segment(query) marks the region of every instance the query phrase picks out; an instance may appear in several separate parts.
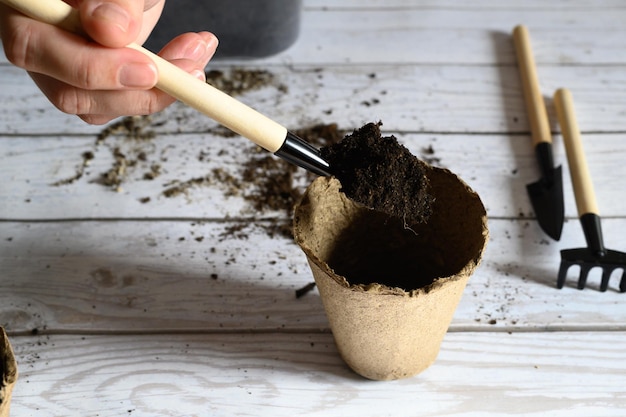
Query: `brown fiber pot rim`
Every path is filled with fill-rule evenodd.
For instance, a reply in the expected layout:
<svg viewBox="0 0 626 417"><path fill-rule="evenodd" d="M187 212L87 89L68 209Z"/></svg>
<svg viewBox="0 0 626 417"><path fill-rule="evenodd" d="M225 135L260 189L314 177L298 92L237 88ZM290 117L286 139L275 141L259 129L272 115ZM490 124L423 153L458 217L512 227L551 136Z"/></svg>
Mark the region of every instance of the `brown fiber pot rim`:
<svg viewBox="0 0 626 417"><path fill-rule="evenodd" d="M368 216L372 216L375 221L381 220L380 215L349 200L340 190L340 183L334 177L319 177L308 188L294 210L294 238L310 261L314 263L342 286L356 292L413 297L433 291L448 282L457 280L471 275L481 262L489 236L486 211L477 193L455 174L445 168L429 167L427 174L430 184L430 191L434 198L433 215L427 224L416 226L417 233L425 242L411 243L407 251L407 259L412 261L413 254L411 250L433 250L433 257L441 258L442 268L433 272L428 282L415 288L396 285L388 285L384 280L364 282L357 282L335 265L325 246L334 240L341 241L341 231L325 233L324 229L347 229L351 221L350 216L363 216L368 227L372 226ZM321 237L322 242L317 241L315 234L328 234ZM381 226L384 233L388 230L386 226ZM405 250L400 246L399 251Z"/></svg>

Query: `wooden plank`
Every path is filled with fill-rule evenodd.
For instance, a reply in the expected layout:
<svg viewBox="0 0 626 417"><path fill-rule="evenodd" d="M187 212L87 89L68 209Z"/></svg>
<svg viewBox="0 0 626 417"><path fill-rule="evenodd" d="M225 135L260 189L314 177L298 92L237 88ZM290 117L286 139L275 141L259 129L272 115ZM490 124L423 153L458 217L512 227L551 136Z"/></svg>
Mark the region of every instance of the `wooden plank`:
<svg viewBox="0 0 626 417"><path fill-rule="evenodd" d="M60 218L116 217L120 215L141 218L157 217L184 218L223 218L229 216L254 216L253 209L240 197L227 197L232 183L221 184L215 180L192 187L180 194L167 197L165 191L176 186L196 178L211 177L214 169L232 172L241 182L242 178L240 163L247 157L238 150L244 146L249 150L255 150L254 145L240 138L209 137L202 135L187 137L174 135L152 140L109 138L104 144L97 146L95 138L6 138L1 142L5 152L1 171L11 179L0 186L4 194L0 199L1 217L8 218L15 216L36 219L50 216ZM117 172L115 153L122 152L130 165L125 169L121 186L112 185L117 181L104 182L104 175L111 171ZM84 154L91 152L94 156L85 167ZM84 175L73 181L82 171Z"/></svg>
<svg viewBox="0 0 626 417"><path fill-rule="evenodd" d="M600 4L592 2L573 4L562 2L555 5L538 7L538 1L527 6L523 0L504 6L499 3L491 6L427 3L418 5L405 3L395 7L380 7L380 3L363 7L306 7L303 13L300 36L294 45L285 52L258 62L303 64L340 63L363 64L372 62L441 64L513 64L515 60L510 40L510 32L515 25L523 23L529 26L534 40L537 62L541 64L626 64L624 51L626 30L623 24L626 11L622 4L611 2ZM2 63L7 61L2 53Z"/></svg>
<svg viewBox="0 0 626 417"><path fill-rule="evenodd" d="M89 415L108 416L202 415L483 416L621 416L626 405L624 352L626 345L624 294L616 292L620 277L614 272L608 292L598 292L599 271L593 271L585 291L575 289L577 269L571 270L564 290L555 289L560 249L585 246L576 214L563 147L558 133L554 138L556 163L563 164L567 220L560 243L549 240L534 220L524 186L538 178L510 35L511 28L520 22L530 26L542 90L548 99L556 88L567 87L573 91L609 249L626 250L623 173L626 54L626 5L620 0L497 1L481 0L461 5L456 1L304 0L302 35L293 47L275 57L250 61L215 61L209 69L267 69L274 77L272 83L238 97L292 129L333 122L348 131L370 121L383 120L385 133L392 133L414 153L456 172L478 191L488 209L491 237L482 265L469 282L435 365L417 377L383 384L363 380L349 370L338 356L317 289L297 299L294 292L313 281L303 253L291 240L275 231L291 217L286 211L254 211L241 195L258 189L241 184L235 192L229 181L205 181L172 198L163 197L164 188L217 171L239 177L253 147L246 139L221 135L212 121L179 103L154 116L142 132L156 137L138 140L112 136L96 146L96 137L105 127L88 125L51 107L24 72L9 65L0 53L0 267L0 325L8 327L22 374L14 393L13 416ZM112 169L120 152L134 162L117 191L101 184L102 174ZM83 176L63 186L50 185L70 178L84 168ZM547 100L554 131L558 131L550 99ZM310 181L299 172L296 183L302 187Z"/></svg>
<svg viewBox="0 0 626 417"><path fill-rule="evenodd" d="M517 0L504 2L497 0L476 0L469 3L460 3L456 0L422 0L418 1L410 0L344 0L340 2L325 0L303 0L303 6L304 10L313 9L323 9L327 10L342 9L356 9L360 10L375 9L401 9L405 10L416 9L427 9L434 8L463 10L472 9L482 10L489 9L516 11L523 10L560 10L564 8L575 9L588 9L599 8L604 10L611 9L624 9L624 3L619 0L556 0L549 2L538 0L521 1Z"/></svg>
<svg viewBox="0 0 626 417"><path fill-rule="evenodd" d="M284 66L244 68L268 70L275 80L256 91L251 91L236 97L291 129L321 122L339 124L341 128L353 130L366 122L382 120L386 129L407 132L490 133L521 133L529 131L518 71L516 67L444 65L424 66L384 65L295 67ZM556 117L550 100L556 88L567 87L574 93L581 127L584 132L622 132L626 130L622 115L626 112L625 95L626 71L624 66L559 67L547 66L538 69L542 91L547 98L550 119L556 128ZM104 127L87 125L76 117L61 113L48 103L25 73L7 66L0 80L0 133L14 135L99 134ZM178 103L154 117L154 130L159 133L204 132L216 127L215 122L192 109ZM228 78L230 67L221 67Z"/></svg>
<svg viewBox="0 0 626 417"><path fill-rule="evenodd" d="M287 211L257 210L245 195L262 192L262 188L245 180L242 172L254 159L269 156L265 151L257 152L255 145L239 137L227 138L213 134L163 135L152 139L140 140L123 137L111 137L98 147L94 137L5 137L0 139L0 177L5 179L0 185L0 219L176 218L180 219L255 218L288 218ZM526 184L539 180L540 174L529 135L501 135L409 134L385 130L386 135L393 134L417 156L455 172L479 193L492 218L535 218L526 190ZM620 196L626 195L626 185L619 175L626 155L626 145L621 134L583 134L583 140L600 208L600 214L609 217L624 216L624 205ZM575 219L577 215L567 161L560 136L554 135L554 151L556 163L563 166L564 192L567 216ZM118 188L103 184L103 175L116 168L115 152L122 152L129 164ZM202 177L208 179L185 189L184 193L167 196L164 191ZM299 170L292 184L301 191L311 180L304 170ZM68 184L54 185L73 178L83 169L83 176ZM231 175L231 179L219 180L214 170ZM90 152L93 157L84 169L84 155ZM268 176L281 174L272 170Z"/></svg>
<svg viewBox="0 0 626 417"><path fill-rule="evenodd" d="M447 333L437 361L422 374L405 380L382 382L367 381L351 372L340 359L329 334L192 335L15 337L13 341L21 368L21 375L14 392L12 411L14 416L96 415L101 417L127 415L138 417L159 415L196 416L302 415L313 416L447 416L470 417L481 415L581 417L594 416L622 416L626 400L623 379L626 369L622 356L626 346L626 335L620 332L560 333Z"/></svg>
<svg viewBox="0 0 626 417"><path fill-rule="evenodd" d="M102 130L102 126L92 126L88 125L75 116L71 116L60 112L48 101L25 71L10 65L1 65L0 70L0 131L4 134L16 134L28 132L43 134L54 132L96 134Z"/></svg>
<svg viewBox="0 0 626 417"><path fill-rule="evenodd" d="M0 324L12 332L49 331L119 332L189 331L262 331L267 330L308 331L329 328L317 290L297 299L294 292L313 281L304 255L291 239L269 235L263 224L189 221L0 223ZM566 223L561 243L550 242L533 221L521 220L490 220L491 238L481 266L469 283L452 324L453 329L493 330L538 329L552 330L573 329L624 329L626 314L623 304L625 295L617 292L619 277L614 273L609 292L599 293L599 271L592 272L585 291L575 289L576 268L571 269L566 288L559 290L555 288L560 249L585 246L582 232L576 221ZM604 221L606 246L622 250L626 247L626 219L609 219Z"/></svg>
<svg viewBox="0 0 626 417"><path fill-rule="evenodd" d="M529 26L533 39L537 62L541 64L623 64L625 56L617 50L624 45L624 29L621 23L626 12L622 7L609 14L603 8L573 9L564 7L550 10L532 10L470 9L460 10L456 8L432 9L323 10L307 12L301 35L293 47L282 54L282 58L289 58L298 63L328 62L365 63L373 62L424 63L514 64L515 59L510 42L510 33L515 25L523 23ZM345 43L349 38L350 48L345 49ZM580 32L573 31L573 24Z"/></svg>
<svg viewBox="0 0 626 417"><path fill-rule="evenodd" d="M530 28L537 62L541 65L548 64L583 65L596 64L623 64L626 56L623 52L624 42L623 20L626 12L623 4L602 5L588 2L584 5L563 4L538 8L537 3L525 6L519 2L503 6L501 1L496 5L485 7L480 6L428 4L424 7L420 6L378 7L371 9L365 7L344 8L343 3L339 6L305 10L300 36L294 45L286 51L265 61L319 64L340 62L353 64L378 63L451 64L510 65L516 62L509 35L514 26L523 23Z"/></svg>

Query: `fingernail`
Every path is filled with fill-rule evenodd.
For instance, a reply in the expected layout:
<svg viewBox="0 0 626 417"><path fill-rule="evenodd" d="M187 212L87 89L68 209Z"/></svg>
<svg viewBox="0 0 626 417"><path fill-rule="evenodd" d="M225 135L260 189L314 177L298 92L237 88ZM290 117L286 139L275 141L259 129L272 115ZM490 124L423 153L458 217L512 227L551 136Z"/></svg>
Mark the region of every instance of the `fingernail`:
<svg viewBox="0 0 626 417"><path fill-rule="evenodd" d="M208 47L207 43L203 40L198 40L186 48L183 54L185 59L189 59L194 61L198 61L202 59L207 53Z"/></svg>
<svg viewBox="0 0 626 417"><path fill-rule="evenodd" d="M203 32L202 34L205 41L207 45L206 49L206 53L203 58L205 63L208 62L215 52L218 46L219 42L216 36L209 32Z"/></svg>
<svg viewBox="0 0 626 417"><path fill-rule="evenodd" d="M107 2L101 4L94 9L91 16L97 19L102 20L115 24L118 28L124 32L127 32L130 24L130 16L127 11L118 5L114 3L105 3Z"/></svg>
<svg viewBox="0 0 626 417"><path fill-rule="evenodd" d="M155 66L152 64L138 63L128 63L121 67L118 73L118 79L121 85L126 87L140 89L151 88L156 84L157 78L157 72Z"/></svg>
<svg viewBox="0 0 626 417"><path fill-rule="evenodd" d="M201 32L201 34L207 44L207 48L212 49L214 49L218 47L219 41L217 37L212 33L208 32Z"/></svg>
<svg viewBox="0 0 626 417"><path fill-rule="evenodd" d="M191 76L192 75L202 81L206 81L206 76L204 71L199 70L195 70L191 72Z"/></svg>

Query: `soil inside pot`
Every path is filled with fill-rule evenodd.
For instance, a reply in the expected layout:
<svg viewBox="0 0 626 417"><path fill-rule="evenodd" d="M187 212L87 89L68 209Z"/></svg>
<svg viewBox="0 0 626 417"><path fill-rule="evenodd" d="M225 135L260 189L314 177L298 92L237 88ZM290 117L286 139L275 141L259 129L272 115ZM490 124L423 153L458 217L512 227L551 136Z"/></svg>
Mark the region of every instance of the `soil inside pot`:
<svg viewBox="0 0 626 417"><path fill-rule="evenodd" d="M366 124L339 142L322 148L321 155L331 166L335 177L339 180L342 186L341 190L351 199L367 207L401 219L406 227L412 228L413 225L426 222L431 214L432 197L428 193L428 180L425 174L428 165L416 157L393 136L381 137L380 122Z"/></svg>
<svg viewBox="0 0 626 417"><path fill-rule="evenodd" d="M418 223L408 230L401 219L366 207L353 201L344 193L340 191L341 185L336 178L320 177L310 186L295 213L294 226L296 240L309 255L327 265L333 274L344 278L349 286L368 287L373 284L402 289L407 292L426 287L441 278L454 277L468 265L479 262L488 235L486 224L486 213L479 196L454 174L445 169L431 167L426 170L430 192L433 197L431 214L427 223Z"/></svg>
<svg viewBox="0 0 626 417"><path fill-rule="evenodd" d="M355 214L350 225L339 233L328 258L325 260L335 273L346 278L350 285L368 285L376 283L393 288L402 288L405 292L425 287L438 278L447 276L457 271L447 269L437 249L432 248L432 242L425 239L426 235L420 227L422 224L415 226L421 231L419 236L404 227L401 220L382 213L364 208Z"/></svg>

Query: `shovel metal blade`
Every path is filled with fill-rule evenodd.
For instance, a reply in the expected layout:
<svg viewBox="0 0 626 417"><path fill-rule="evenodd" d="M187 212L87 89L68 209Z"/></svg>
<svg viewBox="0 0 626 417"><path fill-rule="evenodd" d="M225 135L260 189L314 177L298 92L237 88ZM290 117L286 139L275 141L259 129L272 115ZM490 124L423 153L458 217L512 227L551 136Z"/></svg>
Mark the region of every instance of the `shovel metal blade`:
<svg viewBox="0 0 626 417"><path fill-rule="evenodd" d="M546 234L556 240L559 240L562 232L564 217L563 185L562 178L562 169L559 165L548 178L544 177L538 181L527 185L527 190L535 213L539 224Z"/></svg>

